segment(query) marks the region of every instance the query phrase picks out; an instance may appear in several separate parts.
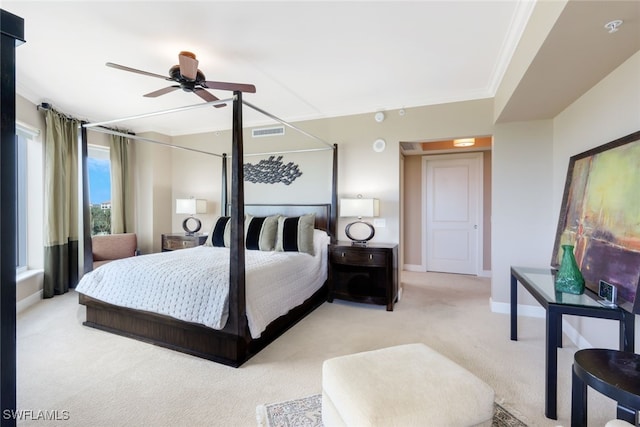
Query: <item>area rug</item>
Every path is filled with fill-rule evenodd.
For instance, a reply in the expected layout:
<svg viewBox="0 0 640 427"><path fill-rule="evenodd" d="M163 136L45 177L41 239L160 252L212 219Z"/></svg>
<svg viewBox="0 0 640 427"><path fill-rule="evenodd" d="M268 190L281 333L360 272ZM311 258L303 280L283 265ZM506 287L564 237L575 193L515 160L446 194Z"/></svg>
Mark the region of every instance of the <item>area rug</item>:
<svg viewBox="0 0 640 427"><path fill-rule="evenodd" d="M257 422L259 427L322 427L321 406L321 395L319 394L302 398L283 402L263 405L259 405L256 409ZM526 425L496 402L492 427L526 427Z"/></svg>

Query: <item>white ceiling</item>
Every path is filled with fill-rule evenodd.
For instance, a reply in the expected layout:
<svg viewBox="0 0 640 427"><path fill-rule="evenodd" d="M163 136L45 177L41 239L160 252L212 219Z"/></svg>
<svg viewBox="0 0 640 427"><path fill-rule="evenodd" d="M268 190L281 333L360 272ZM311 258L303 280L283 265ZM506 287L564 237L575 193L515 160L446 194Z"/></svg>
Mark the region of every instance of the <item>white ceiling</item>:
<svg viewBox="0 0 640 427"><path fill-rule="evenodd" d="M334 2L318 1L256 2L108 1L2 1L2 8L25 19L25 44L17 48L17 92L34 103L48 102L62 112L94 122L202 103L194 94L176 91L157 98L145 98L141 95L168 86L171 82L106 67L105 62L114 62L165 76L182 50L195 52L206 79L255 84L257 93L244 95L244 99L289 122L489 97L493 97L533 7L534 1L372 1ZM140 120L126 124L136 133L151 130L171 135L189 134L230 128L230 108L218 109L207 107L183 113ZM250 125L266 124L264 116L245 112L245 122ZM220 98L230 98L231 92L211 91Z"/></svg>

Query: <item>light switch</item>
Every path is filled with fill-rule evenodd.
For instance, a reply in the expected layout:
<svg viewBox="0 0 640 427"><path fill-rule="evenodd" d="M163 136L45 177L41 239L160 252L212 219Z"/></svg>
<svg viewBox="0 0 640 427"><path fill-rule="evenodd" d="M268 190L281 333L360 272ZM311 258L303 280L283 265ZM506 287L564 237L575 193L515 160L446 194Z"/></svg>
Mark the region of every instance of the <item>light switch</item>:
<svg viewBox="0 0 640 427"><path fill-rule="evenodd" d="M386 227L386 220L382 218L378 218L373 220L373 226L375 227L382 228Z"/></svg>

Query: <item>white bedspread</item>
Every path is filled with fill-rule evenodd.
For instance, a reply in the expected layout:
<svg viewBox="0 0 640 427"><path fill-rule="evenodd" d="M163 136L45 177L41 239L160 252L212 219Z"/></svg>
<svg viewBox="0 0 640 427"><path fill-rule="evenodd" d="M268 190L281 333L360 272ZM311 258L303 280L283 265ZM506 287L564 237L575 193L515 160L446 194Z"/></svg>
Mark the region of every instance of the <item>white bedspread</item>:
<svg viewBox="0 0 640 427"><path fill-rule="evenodd" d="M108 263L85 275L77 286L76 291L96 299L115 305L163 314L182 320L205 325L214 329L224 329L228 315L229 248L199 246L195 248L132 257ZM246 254L246 306L249 329L253 338L258 338L269 323L303 302L322 286L327 277L327 246L329 239L326 233L316 230L314 237L315 256L302 253L248 250Z"/></svg>

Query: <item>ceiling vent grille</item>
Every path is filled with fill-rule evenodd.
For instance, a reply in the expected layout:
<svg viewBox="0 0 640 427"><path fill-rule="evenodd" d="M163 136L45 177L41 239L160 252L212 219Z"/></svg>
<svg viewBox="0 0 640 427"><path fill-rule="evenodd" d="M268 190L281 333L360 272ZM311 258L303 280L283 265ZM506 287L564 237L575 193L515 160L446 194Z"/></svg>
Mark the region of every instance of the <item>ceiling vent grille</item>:
<svg viewBox="0 0 640 427"><path fill-rule="evenodd" d="M407 152L416 151L420 151L422 147L419 143L411 142L405 142L401 141L400 144L403 151Z"/></svg>
<svg viewBox="0 0 640 427"><path fill-rule="evenodd" d="M275 136L284 135L285 131L284 126L278 126L274 127L264 128L253 129L252 131L252 135L254 138L258 137L262 137Z"/></svg>

